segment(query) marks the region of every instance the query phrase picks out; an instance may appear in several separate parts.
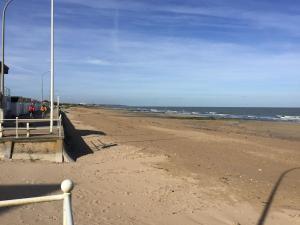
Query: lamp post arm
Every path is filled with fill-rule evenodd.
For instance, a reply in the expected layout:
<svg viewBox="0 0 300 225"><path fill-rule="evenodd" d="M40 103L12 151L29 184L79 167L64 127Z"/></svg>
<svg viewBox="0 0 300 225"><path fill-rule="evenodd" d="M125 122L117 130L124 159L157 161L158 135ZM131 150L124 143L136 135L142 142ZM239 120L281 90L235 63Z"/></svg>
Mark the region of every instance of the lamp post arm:
<svg viewBox="0 0 300 225"><path fill-rule="evenodd" d="M3 9L2 16L2 54L1 71L1 91L4 96L4 73L5 75L4 66L4 60L5 54L4 56L5 50L5 25L6 15L6 11L8 7L13 0L8 0L10 1L6 1Z"/></svg>

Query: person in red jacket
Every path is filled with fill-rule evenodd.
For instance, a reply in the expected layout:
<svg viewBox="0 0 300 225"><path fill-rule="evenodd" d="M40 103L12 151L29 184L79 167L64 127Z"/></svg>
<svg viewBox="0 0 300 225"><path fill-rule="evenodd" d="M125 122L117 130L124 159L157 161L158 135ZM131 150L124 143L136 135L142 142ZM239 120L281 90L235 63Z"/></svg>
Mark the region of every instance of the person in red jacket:
<svg viewBox="0 0 300 225"><path fill-rule="evenodd" d="M29 107L29 109L28 109L30 114L30 118L33 118L33 115L35 111L35 106L33 102L32 102Z"/></svg>

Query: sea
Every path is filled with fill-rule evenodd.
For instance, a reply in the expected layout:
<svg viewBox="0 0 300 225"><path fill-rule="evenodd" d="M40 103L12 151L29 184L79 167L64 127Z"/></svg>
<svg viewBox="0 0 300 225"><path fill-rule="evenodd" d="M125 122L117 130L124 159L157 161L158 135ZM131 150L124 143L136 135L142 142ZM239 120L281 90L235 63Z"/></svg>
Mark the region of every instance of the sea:
<svg viewBox="0 0 300 225"><path fill-rule="evenodd" d="M198 117L203 117L219 119L236 119L249 120L272 121L288 121L300 123L300 108L283 108L261 107L152 107L124 106L114 107L115 108L120 108L128 110L133 112L154 113L160 114L175 115L187 116Z"/></svg>

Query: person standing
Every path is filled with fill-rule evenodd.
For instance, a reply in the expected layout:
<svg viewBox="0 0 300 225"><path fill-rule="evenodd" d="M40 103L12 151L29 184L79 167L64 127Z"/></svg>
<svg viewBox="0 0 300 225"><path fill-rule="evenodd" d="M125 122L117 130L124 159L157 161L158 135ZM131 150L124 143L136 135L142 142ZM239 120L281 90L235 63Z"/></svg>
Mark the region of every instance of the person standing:
<svg viewBox="0 0 300 225"><path fill-rule="evenodd" d="M32 102L29 107L29 109L28 109L30 114L30 118L33 118L33 115L35 111L35 106L33 102Z"/></svg>
<svg viewBox="0 0 300 225"><path fill-rule="evenodd" d="M47 107L43 104L42 104L40 109L42 113L42 118L46 117L45 116L46 110L47 112Z"/></svg>

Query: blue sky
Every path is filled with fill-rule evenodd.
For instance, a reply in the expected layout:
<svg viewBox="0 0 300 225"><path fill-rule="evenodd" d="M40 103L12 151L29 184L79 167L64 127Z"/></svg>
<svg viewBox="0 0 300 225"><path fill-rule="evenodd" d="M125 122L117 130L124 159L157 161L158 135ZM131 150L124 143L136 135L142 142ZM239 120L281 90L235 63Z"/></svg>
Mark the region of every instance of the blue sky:
<svg viewBox="0 0 300 225"><path fill-rule="evenodd" d="M300 107L300 1L242 0L134 0L55 0L56 12L55 74L56 94L61 96L62 101L113 104L142 105L192 106L267 106ZM44 76L45 88L45 96L49 95L50 41L50 0L14 0L7 11L6 62L10 67L10 74L6 76L6 86L10 88L13 95L20 95L41 98L41 74L47 72Z"/></svg>

